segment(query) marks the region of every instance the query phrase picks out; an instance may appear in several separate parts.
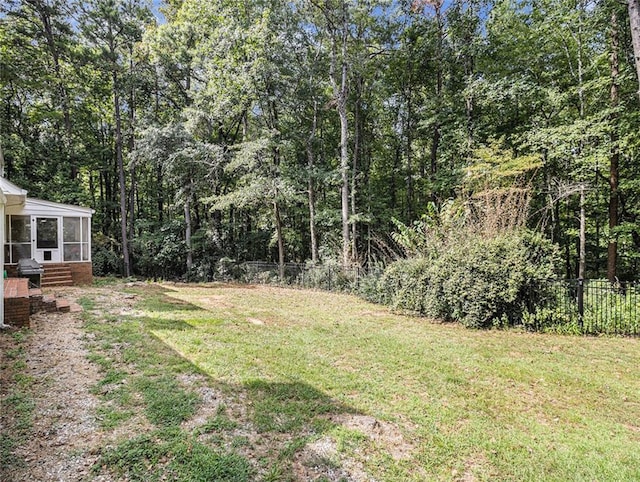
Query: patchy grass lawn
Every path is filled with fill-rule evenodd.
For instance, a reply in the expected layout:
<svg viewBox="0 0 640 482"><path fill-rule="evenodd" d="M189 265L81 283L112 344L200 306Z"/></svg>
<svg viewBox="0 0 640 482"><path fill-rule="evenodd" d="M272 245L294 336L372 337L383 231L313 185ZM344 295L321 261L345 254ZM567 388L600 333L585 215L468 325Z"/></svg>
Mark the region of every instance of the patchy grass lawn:
<svg viewBox="0 0 640 482"><path fill-rule="evenodd" d="M130 308L103 310L109 303L90 296L84 299L93 360L102 367L104 378L95 389L103 401L99 416L104 430L112 432L114 443L104 449L96 472L107 471L135 480L337 480L600 480L640 480L640 377L640 343L637 339L568 337L505 331L470 331L454 325L432 324L423 319L400 316L351 296L269 287L137 284L126 289L132 299Z"/></svg>
<svg viewBox="0 0 640 482"><path fill-rule="evenodd" d="M34 406L33 400L28 390L33 378L25 373L25 352L24 347L28 335L25 330L13 332L8 336L0 349L0 475L2 475L2 468L14 465L21 465L25 462L15 455L14 449L22 443L31 430Z"/></svg>

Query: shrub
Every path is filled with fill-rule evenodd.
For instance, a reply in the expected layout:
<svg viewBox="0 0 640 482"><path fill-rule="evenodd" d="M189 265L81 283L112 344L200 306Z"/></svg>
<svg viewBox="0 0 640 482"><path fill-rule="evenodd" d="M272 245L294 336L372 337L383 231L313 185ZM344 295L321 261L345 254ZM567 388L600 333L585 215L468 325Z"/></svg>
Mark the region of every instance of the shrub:
<svg viewBox="0 0 640 482"><path fill-rule="evenodd" d="M383 299L380 281L386 268L381 264L377 264L369 268L368 272L362 273L357 284L356 293L361 297L371 302L383 304L387 302Z"/></svg>
<svg viewBox="0 0 640 482"><path fill-rule="evenodd" d="M448 320L457 320L467 327L489 327L495 325L510 325L522 323L528 313L534 312L537 306L536 300L542 300L547 284L540 281L553 278L558 256L555 247L542 237L527 231L500 234L494 238L469 237L444 246L439 255L428 258L415 258L396 262L387 269L378 284L379 300L395 308L415 311L430 317Z"/></svg>
<svg viewBox="0 0 640 482"><path fill-rule="evenodd" d="M96 233L93 237L92 245L92 260L93 274L96 276L106 276L110 274L121 274L122 261L117 242L100 233Z"/></svg>
<svg viewBox="0 0 640 482"><path fill-rule="evenodd" d="M153 229L145 230L143 234L135 238L132 243L132 252L135 272L145 277L170 279L182 277L186 270L186 257L187 251L181 231L182 227L180 223L175 221L170 221L164 225Z"/></svg>
<svg viewBox="0 0 640 482"><path fill-rule="evenodd" d="M554 276L554 267L556 260L556 252L552 244L541 237L526 233L504 234L488 240L478 240L474 243L454 247L440 259L441 272L448 274L444 278L442 292L451 309L450 317L459 320L466 326L475 327L486 327L496 324L504 324L511 325L521 323L525 313L535 308L535 298L547 286L539 281L550 279Z"/></svg>
<svg viewBox="0 0 640 482"><path fill-rule="evenodd" d="M377 283L377 297L368 297L372 301L389 305L395 309L412 311L433 318L451 320L451 309L443 294L444 280L446 276L441 271L441 263L435 258L419 257L396 261L388 267Z"/></svg>
<svg viewBox="0 0 640 482"><path fill-rule="evenodd" d="M236 279L240 276L238 267L237 262L233 259L226 257L221 257L217 262L215 267L214 276L214 280L224 281L228 281Z"/></svg>

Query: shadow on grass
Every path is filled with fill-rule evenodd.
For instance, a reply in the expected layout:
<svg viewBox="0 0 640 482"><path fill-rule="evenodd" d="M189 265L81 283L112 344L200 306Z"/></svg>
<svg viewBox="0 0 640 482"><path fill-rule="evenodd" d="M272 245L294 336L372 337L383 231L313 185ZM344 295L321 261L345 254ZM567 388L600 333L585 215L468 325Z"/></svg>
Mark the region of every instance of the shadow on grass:
<svg viewBox="0 0 640 482"><path fill-rule="evenodd" d="M184 301L173 298L167 295L163 295L161 296L157 296L146 300L140 303L140 308L150 311L157 312L191 312L204 311L201 307Z"/></svg>
<svg viewBox="0 0 640 482"><path fill-rule="evenodd" d="M155 312L191 312L204 311L201 307L176 298L172 297L170 293L179 291L164 286L150 285L142 287L134 287L127 291L137 295L142 298L137 302L137 307L144 310Z"/></svg>
<svg viewBox="0 0 640 482"><path fill-rule="evenodd" d="M164 342L153 332L159 330L183 331L195 329L186 322L174 320L163 314L171 312L209 313L201 308L187 303L179 303L155 291L149 298L138 303L139 308L162 316L124 317L120 326L129 324L131 328L101 334L110 337L114 347L127 345L124 351L103 353L104 357L111 358L115 369L122 359L129 365L128 379L118 382L128 394L122 394L119 411L134 410L143 415L152 427L143 434L103 450L94 470L97 474L106 470L132 481L161 480L210 481L292 480L294 465L307 444L333 429L330 416L357 412L352 408L340 403L304 381L275 381L256 379L241 384L231 384L212 378L199 367ZM268 449L268 454L256 455L255 443ZM327 472L339 469L335 461L327 462Z"/></svg>
<svg viewBox="0 0 640 482"><path fill-rule="evenodd" d="M354 409L338 402L305 382L292 382L288 383L276 382L269 382L262 380L253 380L241 386L250 399L253 412L253 422L259 432L277 432L284 433L308 430L308 425L321 416L349 413L357 413ZM317 434L317 425L313 427Z"/></svg>
<svg viewBox="0 0 640 482"><path fill-rule="evenodd" d="M195 329L191 324L181 320L177 320L169 318L142 317L138 319L144 324L146 331L164 330L179 331L187 331Z"/></svg>

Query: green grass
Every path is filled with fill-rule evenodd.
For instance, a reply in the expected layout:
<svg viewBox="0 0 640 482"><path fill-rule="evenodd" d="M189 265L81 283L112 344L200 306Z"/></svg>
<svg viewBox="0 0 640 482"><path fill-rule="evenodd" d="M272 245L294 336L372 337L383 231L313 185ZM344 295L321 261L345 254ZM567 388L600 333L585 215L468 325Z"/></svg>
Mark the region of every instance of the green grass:
<svg viewBox="0 0 640 482"><path fill-rule="evenodd" d="M238 424L227 415L224 405L219 405L216 415L210 418L195 431L198 435L210 433L214 433L237 428Z"/></svg>
<svg viewBox="0 0 640 482"><path fill-rule="evenodd" d="M172 314L199 308L167 302L162 294L150 288L144 292L140 304L148 317L123 317L109 313L109 308L86 296L82 300L83 306L101 314L84 313L85 329L95 335L86 339L90 350L89 359L101 369L102 377L91 391L104 399L95 416L104 431L126 430L127 425L142 417L152 427L144 433L133 438L125 437L114 446L105 446L93 472L108 471L132 481L178 480L183 481L250 481L251 467L243 457L221 445L215 446L200 442L195 434L180 428L181 423L193 416L201 400L194 391L184 387L178 381L179 376L188 374L201 376L200 372L188 361L168 348L151 333L157 329L184 329L189 326L156 315L165 311ZM202 433L210 432L215 425L222 431L236 426L220 411L214 419L207 422Z"/></svg>
<svg viewBox="0 0 640 482"><path fill-rule="evenodd" d="M0 369L4 372L4 379L12 381L9 386L0 386L0 479L3 479L3 471L16 466L22 466L25 462L15 454L15 449L31 434L35 404L30 389L32 378L24 373L26 366L24 345L28 339L28 334L27 330L23 330L8 333L0 332L0 336L10 338L12 342L11 346L4 355L5 361Z"/></svg>
<svg viewBox="0 0 640 482"><path fill-rule="evenodd" d="M232 481L249 481L251 470L246 460L239 456L214 450L176 429L154 431L123 442L116 447L105 450L96 468L107 467L121 476L126 474L128 480L145 482L171 480L187 482Z"/></svg>
<svg viewBox="0 0 640 482"><path fill-rule="evenodd" d="M179 476L176 480L204 480L229 463L229 480L295 480L296 468L307 447L330 439L335 453L317 455L329 472L358 467L377 480L453 480L472 477L479 480L640 480L640 380L636 375L640 359L640 344L638 339L575 337L507 331L471 331L455 325L432 324L423 319L400 316L351 296L280 288L221 285L174 285L163 288L151 284L135 287L138 315L104 322L88 320L88 328L96 334L93 355L104 371L105 385L127 393L129 397L115 397L121 411L137 410L155 427L153 432L103 453L101 467L136 479L145 466ZM186 374L196 375L224 397L226 406L190 433L179 426L194 415L201 403L194 387L184 387L177 379ZM213 467L203 464L211 456Z"/></svg>
<svg viewBox="0 0 640 482"><path fill-rule="evenodd" d="M194 413L199 399L195 393L186 391L179 386L175 379L169 376L162 376L155 378L144 377L136 380L136 386L139 392L143 395L145 404L145 414L150 422L158 426L169 427L177 425L191 417Z"/></svg>

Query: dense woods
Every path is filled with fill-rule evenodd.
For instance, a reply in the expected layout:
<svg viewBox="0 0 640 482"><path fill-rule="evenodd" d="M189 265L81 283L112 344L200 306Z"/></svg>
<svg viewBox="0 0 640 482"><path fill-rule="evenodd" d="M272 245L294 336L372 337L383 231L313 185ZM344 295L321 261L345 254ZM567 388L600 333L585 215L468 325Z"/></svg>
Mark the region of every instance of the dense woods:
<svg viewBox="0 0 640 482"><path fill-rule="evenodd" d="M578 277L580 209L586 210L586 277L633 278L637 276L640 240L640 7L637 0L504 0L291 0L168 0L158 8L141 0L9 0L0 7L0 143L7 178L29 191L30 196L94 207L94 272L205 279L213 276L222 262L234 261L325 262L366 266L396 258L408 249L398 238L411 232L445 225L457 211L464 211L486 229L499 230L524 223L560 246L562 275Z"/></svg>

